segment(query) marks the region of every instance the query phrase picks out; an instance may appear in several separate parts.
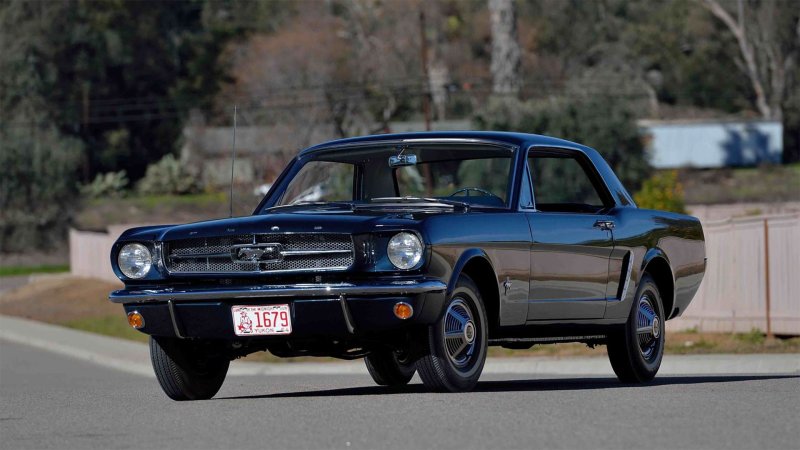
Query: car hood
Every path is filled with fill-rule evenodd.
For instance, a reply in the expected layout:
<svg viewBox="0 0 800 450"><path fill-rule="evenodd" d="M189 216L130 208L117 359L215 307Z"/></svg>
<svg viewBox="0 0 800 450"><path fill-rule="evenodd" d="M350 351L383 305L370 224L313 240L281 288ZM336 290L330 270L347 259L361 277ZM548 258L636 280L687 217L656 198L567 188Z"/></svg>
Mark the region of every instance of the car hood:
<svg viewBox="0 0 800 450"><path fill-rule="evenodd" d="M262 233L310 232L323 233L342 233L357 234L378 231L392 231L402 229L419 229L420 223L430 216L440 214L453 214L453 211L417 211L411 210L399 212L395 211L343 211L315 211L275 212L257 215L205 221L181 225L151 226L130 229L121 235L120 240L142 240L165 241L180 239Z"/></svg>

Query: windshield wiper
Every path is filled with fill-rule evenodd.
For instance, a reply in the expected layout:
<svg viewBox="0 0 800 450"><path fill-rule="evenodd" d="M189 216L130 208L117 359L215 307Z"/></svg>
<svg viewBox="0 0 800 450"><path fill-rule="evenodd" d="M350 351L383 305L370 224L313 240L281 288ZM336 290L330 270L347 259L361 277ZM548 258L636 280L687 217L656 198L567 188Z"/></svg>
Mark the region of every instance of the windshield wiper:
<svg viewBox="0 0 800 450"><path fill-rule="evenodd" d="M392 202L401 203L423 203L429 206L440 206L459 207L466 211L469 211L471 205L469 203L453 200L427 197L407 196L401 197L381 197L370 199L370 204L358 205L354 205L354 207L368 207L377 202L383 202L388 203Z"/></svg>
<svg viewBox="0 0 800 450"><path fill-rule="evenodd" d="M304 202L301 202L290 204L274 206L264 210L267 211L278 209L296 208L309 207L307 206L316 207L325 207L342 208L346 208L352 211L354 207L353 203L349 202L334 202L312 201L308 201Z"/></svg>

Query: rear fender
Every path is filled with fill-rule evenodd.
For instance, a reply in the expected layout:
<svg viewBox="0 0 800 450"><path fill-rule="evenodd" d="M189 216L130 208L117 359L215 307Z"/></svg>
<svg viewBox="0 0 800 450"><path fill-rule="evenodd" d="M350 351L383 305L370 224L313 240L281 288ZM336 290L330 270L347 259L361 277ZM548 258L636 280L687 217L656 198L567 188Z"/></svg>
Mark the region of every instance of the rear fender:
<svg viewBox="0 0 800 450"><path fill-rule="evenodd" d="M659 287L664 309L665 317L668 319L673 316L673 307L675 304L675 278L670 261L666 253L661 249L656 247L648 250L644 257L638 273L636 290L645 272L651 264L657 263L661 269L656 273L652 275Z"/></svg>

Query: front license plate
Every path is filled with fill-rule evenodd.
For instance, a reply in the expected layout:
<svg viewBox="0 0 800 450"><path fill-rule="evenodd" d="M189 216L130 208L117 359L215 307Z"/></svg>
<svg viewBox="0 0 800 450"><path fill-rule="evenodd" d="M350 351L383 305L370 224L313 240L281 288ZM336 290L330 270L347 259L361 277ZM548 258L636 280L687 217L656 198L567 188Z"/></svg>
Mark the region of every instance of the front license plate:
<svg viewBox="0 0 800 450"><path fill-rule="evenodd" d="M232 306L232 316L235 335L242 336L279 335L291 334L292 329L290 313L290 308L288 304L281 304L277 305L242 305Z"/></svg>

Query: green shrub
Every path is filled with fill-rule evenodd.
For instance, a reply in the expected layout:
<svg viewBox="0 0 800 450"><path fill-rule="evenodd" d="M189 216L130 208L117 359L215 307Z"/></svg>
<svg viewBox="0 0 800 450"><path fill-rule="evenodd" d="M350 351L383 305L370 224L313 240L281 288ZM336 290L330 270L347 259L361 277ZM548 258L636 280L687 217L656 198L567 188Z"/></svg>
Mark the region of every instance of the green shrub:
<svg viewBox="0 0 800 450"><path fill-rule="evenodd" d="M26 126L0 122L0 252L28 252L32 249L51 249L63 247L69 222L75 210L77 191L77 171L81 161L83 146L80 141L62 135L55 127L44 120ZM36 116L30 115L18 120L38 120Z"/></svg>
<svg viewBox="0 0 800 450"><path fill-rule="evenodd" d="M756 328L752 328L750 332L746 333L740 333L735 335L736 339L742 342L752 344L758 345L763 343L766 339L764 333L760 329Z"/></svg>
<svg viewBox="0 0 800 450"><path fill-rule="evenodd" d="M110 172L103 174L98 174L91 183L81 186L81 193L84 197L91 198L119 198L124 196L125 190L129 183L126 172L124 170L117 172Z"/></svg>
<svg viewBox="0 0 800 450"><path fill-rule="evenodd" d="M682 184L678 180L677 170L658 172L643 183L642 188L634 195L634 199L639 207L644 208L681 213L685 213L684 192Z"/></svg>
<svg viewBox="0 0 800 450"><path fill-rule="evenodd" d="M184 167L174 156L170 154L162 158L159 162L152 164L147 168L145 176L141 179L137 185L137 189L140 193L152 195L177 194L188 194L200 192L201 188L197 175Z"/></svg>

